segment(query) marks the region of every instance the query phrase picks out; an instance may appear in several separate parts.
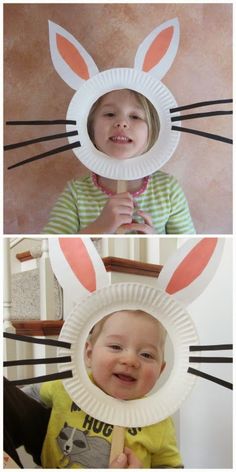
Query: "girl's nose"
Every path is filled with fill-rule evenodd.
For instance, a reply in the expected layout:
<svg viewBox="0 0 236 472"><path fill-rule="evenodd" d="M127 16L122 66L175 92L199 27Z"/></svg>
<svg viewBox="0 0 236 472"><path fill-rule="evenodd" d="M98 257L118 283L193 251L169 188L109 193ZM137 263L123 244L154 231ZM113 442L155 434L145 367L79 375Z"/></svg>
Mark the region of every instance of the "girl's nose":
<svg viewBox="0 0 236 472"><path fill-rule="evenodd" d="M121 119L115 121L114 126L115 128L124 129L122 128L127 128L128 126L128 121L126 119L122 118L119 118Z"/></svg>

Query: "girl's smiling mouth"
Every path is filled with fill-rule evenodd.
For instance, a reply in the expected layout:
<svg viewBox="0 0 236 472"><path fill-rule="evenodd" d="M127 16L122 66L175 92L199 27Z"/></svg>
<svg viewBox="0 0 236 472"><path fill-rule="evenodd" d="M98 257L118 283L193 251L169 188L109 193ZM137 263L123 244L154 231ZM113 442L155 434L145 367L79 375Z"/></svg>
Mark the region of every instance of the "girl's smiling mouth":
<svg viewBox="0 0 236 472"><path fill-rule="evenodd" d="M131 143L132 141L129 137L122 135L115 135L110 137L109 136L109 140L113 142L114 143L120 144L124 144Z"/></svg>

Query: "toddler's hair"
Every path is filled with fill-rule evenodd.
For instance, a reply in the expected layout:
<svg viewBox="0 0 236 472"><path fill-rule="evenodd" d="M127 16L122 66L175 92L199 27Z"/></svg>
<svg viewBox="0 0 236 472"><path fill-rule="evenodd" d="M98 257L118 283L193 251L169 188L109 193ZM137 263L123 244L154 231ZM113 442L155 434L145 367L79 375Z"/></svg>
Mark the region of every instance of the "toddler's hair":
<svg viewBox="0 0 236 472"><path fill-rule="evenodd" d="M118 312L117 311L103 317L99 322L95 324L89 334L88 340L90 341L93 346L97 340L97 339L100 334L107 319ZM164 348L167 333L166 330L160 321L156 319L149 314L141 310L131 310L127 309L129 310L120 310L121 312L124 311L130 312L139 315L145 315L152 318L152 319L158 323L160 328L162 332L163 350Z"/></svg>
<svg viewBox="0 0 236 472"><path fill-rule="evenodd" d="M153 146L157 139L159 134L160 128L160 123L159 118L157 112L155 108L152 104L145 96L138 92L134 90L128 89L124 89L134 94L144 110L146 117L148 128L148 139L146 148L144 152L146 152ZM104 96L103 95L95 102L91 108L89 113L87 125L89 137L95 146L94 139L93 125L94 117L95 113L102 100ZM112 92L107 92L110 93Z"/></svg>

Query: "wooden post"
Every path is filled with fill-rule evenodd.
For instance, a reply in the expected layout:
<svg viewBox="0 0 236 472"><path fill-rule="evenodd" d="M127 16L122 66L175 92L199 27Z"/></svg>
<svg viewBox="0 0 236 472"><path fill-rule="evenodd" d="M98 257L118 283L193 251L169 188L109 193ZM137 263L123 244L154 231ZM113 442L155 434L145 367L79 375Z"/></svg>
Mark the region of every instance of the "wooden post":
<svg viewBox="0 0 236 472"><path fill-rule="evenodd" d="M4 270L3 285L3 331L10 333L15 333L15 329L12 323L11 314L12 316L12 306L11 283L11 269L10 246L10 239L6 237L3 241L4 245L3 252L3 261L4 265L3 270ZM16 359L16 344L11 341L11 340L4 338L4 357L7 361ZM16 378L17 374L17 367L10 367L4 369L4 374L9 380Z"/></svg>
<svg viewBox="0 0 236 472"><path fill-rule="evenodd" d="M48 242L47 238L42 239L41 252L37 257L39 257L39 268L40 290L40 319L43 320L52 319L56 319L55 305L54 296L54 277L49 258L48 249Z"/></svg>

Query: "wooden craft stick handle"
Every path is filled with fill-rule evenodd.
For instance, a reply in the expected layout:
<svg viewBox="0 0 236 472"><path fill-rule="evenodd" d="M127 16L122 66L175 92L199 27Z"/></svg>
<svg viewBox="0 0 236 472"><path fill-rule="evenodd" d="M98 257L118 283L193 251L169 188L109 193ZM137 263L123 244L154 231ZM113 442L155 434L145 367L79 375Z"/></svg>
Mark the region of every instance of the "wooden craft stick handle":
<svg viewBox="0 0 236 472"><path fill-rule="evenodd" d="M122 180L118 180L117 183L117 193L120 193L127 192L127 181Z"/></svg>
<svg viewBox="0 0 236 472"><path fill-rule="evenodd" d="M111 452L110 453L109 466L113 461L113 460L117 458L124 450L125 431L125 427L115 426L114 427L112 434Z"/></svg>
<svg viewBox="0 0 236 472"><path fill-rule="evenodd" d="M117 194L122 193L127 191L127 181L122 180L118 180L117 183ZM121 226L117 229L116 234L125 234L126 230Z"/></svg>

